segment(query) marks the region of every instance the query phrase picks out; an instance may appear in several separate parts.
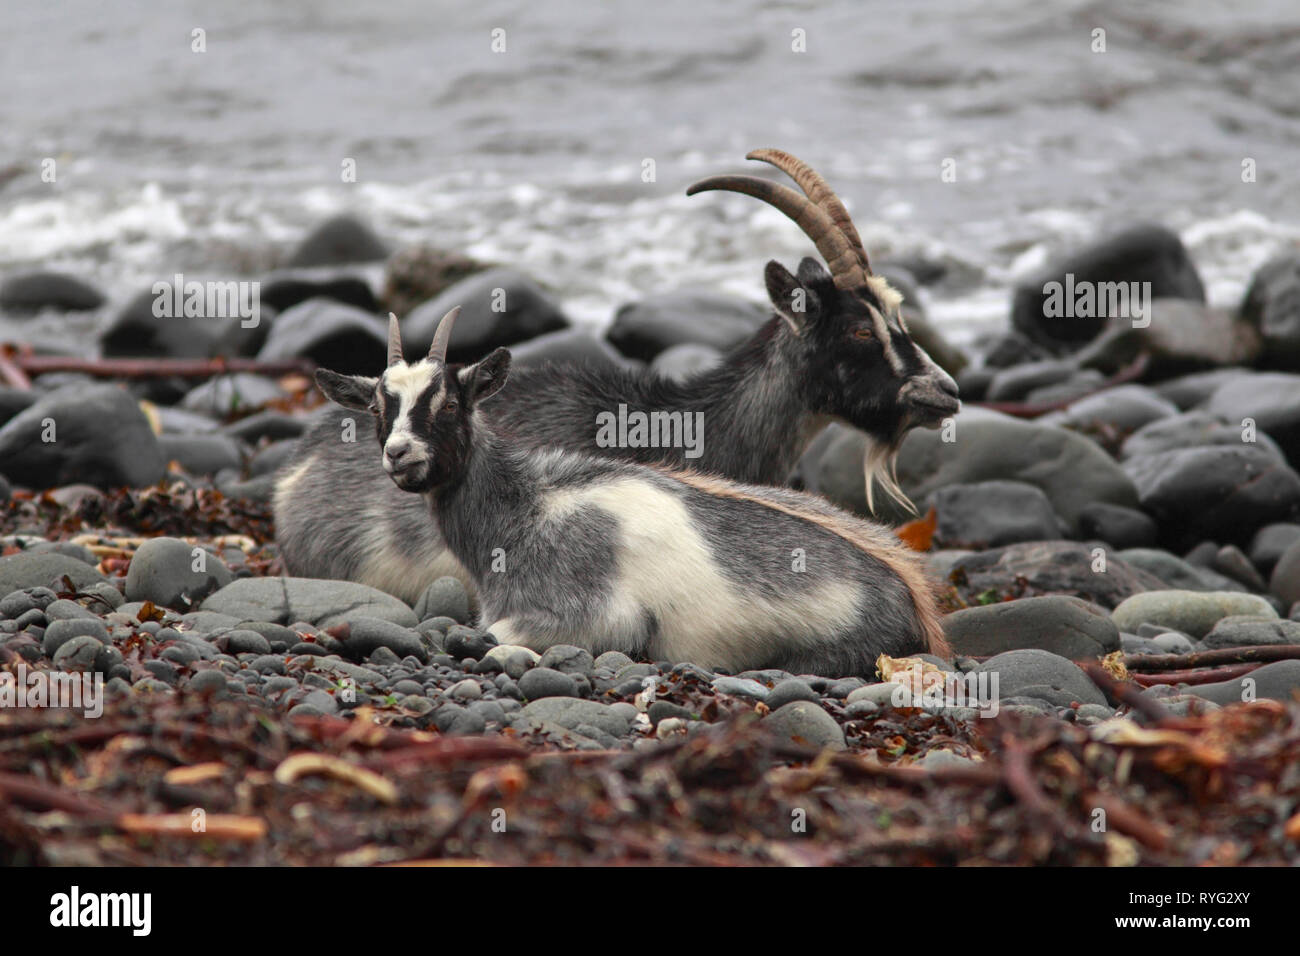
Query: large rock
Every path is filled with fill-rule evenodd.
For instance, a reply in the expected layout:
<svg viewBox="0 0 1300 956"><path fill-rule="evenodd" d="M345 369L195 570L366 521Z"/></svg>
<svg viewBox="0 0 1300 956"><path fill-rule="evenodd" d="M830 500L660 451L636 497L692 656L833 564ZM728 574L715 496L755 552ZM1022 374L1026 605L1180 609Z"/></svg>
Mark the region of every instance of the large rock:
<svg viewBox="0 0 1300 956"><path fill-rule="evenodd" d="M629 732L630 724L628 718L609 706L595 701L564 697L547 697L527 703L521 710L523 716L555 724L570 730L586 725L596 728L614 737L621 737Z"/></svg>
<svg viewBox="0 0 1300 956"><path fill-rule="evenodd" d="M1258 328L1262 336L1267 361L1274 366L1291 369L1300 369L1300 253L1286 252L1269 260L1256 271L1241 307L1242 318Z"/></svg>
<svg viewBox="0 0 1300 956"><path fill-rule="evenodd" d="M261 337L274 310L268 307L259 309L256 326L251 325L252 317L192 315L155 315L155 304L159 297L151 288L134 295L99 332L101 352L106 357L144 356L174 358L205 358L244 354L244 342ZM198 277L186 277L186 283L206 281ZM229 282L228 278L213 281Z"/></svg>
<svg viewBox="0 0 1300 956"><path fill-rule="evenodd" d="M184 611L192 610L204 597L234 581L233 573L214 555L178 539L159 537L144 542L137 550L131 561L125 585L126 601L151 601L156 605Z"/></svg>
<svg viewBox="0 0 1300 956"><path fill-rule="evenodd" d="M104 304L105 298L99 290L82 280L62 273L47 271L36 271L9 276L0 285L0 309L13 313L35 313L47 308L58 311L76 311L93 310Z"/></svg>
<svg viewBox="0 0 1300 956"><path fill-rule="evenodd" d="M740 344L757 330L770 316L768 310L746 300L713 291L684 289L652 296L621 306L606 336L622 354L649 362L670 346L688 343L704 344L725 352Z"/></svg>
<svg viewBox="0 0 1300 956"><path fill-rule="evenodd" d="M1256 700L1267 699L1290 702L1300 690L1300 660L1280 660L1261 666L1242 677L1215 683L1187 686L1186 693L1212 701L1222 706Z"/></svg>
<svg viewBox="0 0 1300 956"><path fill-rule="evenodd" d="M912 430L901 445L897 472L903 489L922 508L933 492L946 486L996 480L1020 481L1039 487L1073 532L1077 531L1079 513L1089 504L1100 501L1135 508L1138 499L1132 483L1110 456L1088 438L1067 429L1024 421L984 409L966 406L956 417L951 441L945 441L945 430ZM833 431L818 448L820 455L804 463L803 472L811 489L822 493L841 506L862 513L867 513L863 475L864 436L852 429L832 425ZM890 520L906 520L910 515L875 496L881 517Z"/></svg>
<svg viewBox="0 0 1300 956"><path fill-rule="evenodd" d="M292 267L314 267L383 260L388 257L390 250L368 225L349 215L340 215L321 223L304 238L289 258L288 265Z"/></svg>
<svg viewBox="0 0 1300 956"><path fill-rule="evenodd" d="M1220 386L1210 398L1207 410L1227 421L1229 427L1235 427L1240 435L1247 419L1252 420L1258 430L1266 433L1275 440L1293 465L1300 465L1300 374L1273 372L1238 376Z"/></svg>
<svg viewBox="0 0 1300 956"><path fill-rule="evenodd" d="M1130 318L1111 321L1100 335L1075 356L1081 366L1095 369L1109 375L1129 366L1141 355L1146 355L1146 375L1154 380L1211 368L1251 364L1260 356L1262 345L1258 330L1229 311L1182 299L1157 298L1150 305L1150 321L1144 326L1135 326Z"/></svg>
<svg viewBox="0 0 1300 956"><path fill-rule="evenodd" d="M1163 587L1163 582L1156 576L1132 566L1114 554L1095 555L1091 546L1068 541L1038 541L967 554L953 562L948 578L956 584L960 597L972 602L991 592L997 595L1010 591L1020 597L1054 594L1075 596L1107 608L1113 608L1133 594Z"/></svg>
<svg viewBox="0 0 1300 956"><path fill-rule="evenodd" d="M1185 590L1162 590L1133 595L1115 608L1112 618L1118 628L1127 633L1137 633L1139 626L1145 623L1176 630L1198 640L1208 634L1219 621L1230 616L1249 616L1277 619L1277 612L1267 600L1259 596L1235 592L1197 592Z"/></svg>
<svg viewBox="0 0 1300 956"><path fill-rule="evenodd" d="M285 624L303 621L322 628L360 617L378 618L413 629L418 622L414 613L407 605L389 594L361 584L345 581L287 577L281 578L264 577L239 579L215 592L203 601L200 609L227 615L242 621L264 621Z"/></svg>
<svg viewBox="0 0 1300 956"><path fill-rule="evenodd" d="M164 477L165 460L146 417L128 393L112 384L87 386L69 386L46 395L0 428L0 469L13 483L39 489L77 483L91 484L103 488L123 486L136 487L149 486Z"/></svg>
<svg viewBox="0 0 1300 956"><path fill-rule="evenodd" d="M1073 659L1103 656L1119 648L1118 630L1103 608L1074 597L1055 595L1028 598L963 609L947 615L944 619L945 633L955 653L970 656L990 656L1017 649L1038 648Z"/></svg>
<svg viewBox="0 0 1300 956"><path fill-rule="evenodd" d="M1062 295L1069 275L1077 291L1090 286L1096 299L1108 298L1097 283L1149 283L1150 296L1169 296L1204 302L1204 289L1194 265L1177 234L1159 225L1139 225L1107 237L1048 266L1018 285L1014 293L1011 319L1013 326L1035 340L1050 346L1076 346L1097 337L1109 317L1102 303L1097 301L1091 309L1072 309L1074 313L1053 317L1045 314L1049 303L1050 283L1060 283Z"/></svg>
<svg viewBox="0 0 1300 956"><path fill-rule="evenodd" d="M6 596L14 591L38 587L51 587L66 575L79 591L107 580L95 567L73 557L55 552L41 552L23 552L0 558L0 596Z"/></svg>
<svg viewBox="0 0 1300 956"><path fill-rule="evenodd" d="M997 692L1000 699L1015 697L1032 697L1046 701L1055 706L1068 707L1074 702L1106 705L1105 697L1080 668L1067 658L1041 649L1027 648L1003 652L992 657L975 669L975 674L988 674L991 680L995 675L998 682Z"/></svg>
<svg viewBox="0 0 1300 956"><path fill-rule="evenodd" d="M1246 545L1256 530L1264 524L1287 520L1300 514L1300 476L1268 451L1254 446L1188 448L1130 458L1122 466L1137 488L1140 506L1159 524L1164 541L1182 549L1204 540Z"/></svg>
<svg viewBox="0 0 1300 956"><path fill-rule="evenodd" d="M1221 445L1239 447L1243 445L1243 431L1242 426L1229 424L1203 410L1193 410L1152 422L1140 428L1126 439L1120 449L1120 458L1127 459L1185 448ZM1280 459L1284 457L1280 449L1267 434L1261 432L1258 436L1257 446L1277 455Z"/></svg>
<svg viewBox="0 0 1300 956"><path fill-rule="evenodd" d="M279 361L305 357L321 367L347 374L377 375L385 365L387 334L385 321L374 315L327 298L314 298L294 306L276 318L257 357L264 361Z"/></svg>
<svg viewBox="0 0 1300 956"><path fill-rule="evenodd" d="M1036 486L1014 481L991 481L972 484L951 485L937 490L931 498L937 514L935 541L941 548L988 548L1018 542L1059 538L1064 529L1045 494Z"/></svg>
<svg viewBox="0 0 1300 956"><path fill-rule="evenodd" d="M450 342L449 359L454 362L477 360L498 346L509 346L568 326L568 321L558 307L531 278L512 268L496 268L467 277L411 312L402 322L403 344L407 361L418 359L427 353L438 324L445 313L458 305L462 307Z"/></svg>

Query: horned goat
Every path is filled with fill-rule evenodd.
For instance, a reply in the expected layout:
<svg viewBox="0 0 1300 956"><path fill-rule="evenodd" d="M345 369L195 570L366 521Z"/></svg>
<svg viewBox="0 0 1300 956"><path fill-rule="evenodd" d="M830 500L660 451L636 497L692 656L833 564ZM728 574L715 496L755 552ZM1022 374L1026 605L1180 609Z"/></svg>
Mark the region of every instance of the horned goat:
<svg viewBox="0 0 1300 956"><path fill-rule="evenodd" d="M719 176L694 184L688 194L714 189L741 192L770 203L800 225L830 267L829 273L813 259L804 258L794 275L774 260L766 265L766 284L775 314L719 366L677 382L648 373L565 363L515 371L507 387L483 412L498 426L533 446L565 448L600 456L677 466L754 484L783 485L811 440L831 421L843 421L868 435L866 488L870 504L874 478L895 497L901 495L891 473L894 452L912 427L937 427L958 409L957 386L911 337L900 313L900 295L871 271L867 254L844 206L817 172L787 153L766 148L748 154L786 171L805 193L753 176ZM420 500L397 491L368 450L371 424L338 409L316 424L302 439L301 450L277 477L274 499L277 539L286 568L297 575L352 580L373 585L413 604L433 580L450 573L472 587L471 577L445 547L437 527L423 519ZM708 437L695 449L680 443L634 444L603 441L597 423L621 407L642 415L688 416L703 423Z"/></svg>
<svg viewBox="0 0 1300 956"><path fill-rule="evenodd" d="M946 653L942 627L919 558L885 530L802 492L731 482L722 478L519 443L479 407L505 386L511 354L501 347L473 366L447 365L444 355L458 308L440 322L428 356L412 365L402 360L397 319L390 320L390 363L378 379L317 370L316 381L327 396L346 408L371 412L382 453L373 451L396 488L422 497L449 550L473 578L482 608L482 621L500 642L543 650L558 643L576 644L596 654L615 649L633 657L693 663L736 671L767 666L826 675L869 675L879 654Z"/></svg>

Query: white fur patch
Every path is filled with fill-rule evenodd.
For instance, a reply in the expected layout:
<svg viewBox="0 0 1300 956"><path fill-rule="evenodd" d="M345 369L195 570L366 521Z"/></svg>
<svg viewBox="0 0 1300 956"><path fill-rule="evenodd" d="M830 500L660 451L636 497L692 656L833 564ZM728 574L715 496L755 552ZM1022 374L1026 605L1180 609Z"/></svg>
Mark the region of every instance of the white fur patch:
<svg viewBox="0 0 1300 956"><path fill-rule="evenodd" d="M460 580L471 596L475 593L473 581L468 571L445 546L440 537L432 537L418 555L408 557L394 547L385 530L385 509L373 505L364 509L357 522L365 529L358 538L358 547L364 556L359 563L355 580L393 595L413 606L431 583L441 577L452 576Z"/></svg>
<svg viewBox="0 0 1300 956"><path fill-rule="evenodd" d="M551 493L545 506L548 517L559 518L572 509L599 508L616 517L622 535L616 582L603 619L594 623L591 635L572 635L589 645L598 641L603 648L634 647L635 636L643 632L646 611L655 614L660 632L645 652L652 659L689 660L705 666L742 669L799 645L814 648L824 636L841 632L857 618L861 593L850 581L833 581L773 600L738 587L724 575L680 498L652 483L634 478L621 478L597 486ZM527 635L516 635L519 642L528 643Z"/></svg>
<svg viewBox="0 0 1300 956"><path fill-rule="evenodd" d="M382 386L397 397L399 407L395 410L384 409L393 423L386 444L396 441L409 443L419 453L422 447L418 438L413 432L410 420L411 412L423 393L433 381L439 367L424 361L409 365L397 365L386 370L382 380ZM446 396L445 383L435 393L430 404L437 407Z"/></svg>

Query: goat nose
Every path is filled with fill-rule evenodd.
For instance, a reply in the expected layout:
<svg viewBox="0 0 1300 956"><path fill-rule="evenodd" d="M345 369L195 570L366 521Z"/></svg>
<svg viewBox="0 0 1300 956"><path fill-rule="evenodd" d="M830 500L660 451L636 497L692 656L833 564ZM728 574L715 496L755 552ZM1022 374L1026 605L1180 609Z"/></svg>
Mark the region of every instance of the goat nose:
<svg viewBox="0 0 1300 956"><path fill-rule="evenodd" d="M959 397L959 388L956 382L951 376L944 374L939 381L940 389L955 399Z"/></svg>
<svg viewBox="0 0 1300 956"><path fill-rule="evenodd" d="M410 444L407 442L395 442L388 444L385 448L385 456L392 464L397 464L407 455L410 450Z"/></svg>

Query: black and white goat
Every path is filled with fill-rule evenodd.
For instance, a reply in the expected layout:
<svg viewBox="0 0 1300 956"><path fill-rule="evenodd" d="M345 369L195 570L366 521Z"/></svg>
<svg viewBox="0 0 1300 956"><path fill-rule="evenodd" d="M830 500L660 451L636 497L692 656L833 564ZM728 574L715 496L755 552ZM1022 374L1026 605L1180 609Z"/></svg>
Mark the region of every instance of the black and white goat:
<svg viewBox="0 0 1300 956"><path fill-rule="evenodd" d="M839 511L817 497L792 490L742 484L711 476L517 443L479 407L505 385L510 353L499 348L475 365L450 367L444 360L456 309L441 321L428 357L409 365L402 360L397 320L390 320L390 364L378 379L317 370L316 381L332 401L373 415L382 451L371 449L396 487L422 496L450 551L471 575L479 595L483 622L499 641L542 651L557 643L573 643L595 654L615 649L631 656L737 670L767 667L827 675L871 675L878 654L947 653L936 607L918 558L884 529Z"/></svg>
<svg viewBox="0 0 1300 956"><path fill-rule="evenodd" d="M910 428L936 427L959 407L956 385L910 337L899 311L900 295L871 271L867 255L845 208L817 172L787 153L765 148L748 154L786 171L805 193L753 176L720 176L694 184L687 193L730 189L770 202L802 227L831 269L829 273L813 259L803 259L795 275L773 260L766 267L766 286L776 314L718 367L676 383L651 374L577 365L554 365L518 371L484 414L523 442L630 460L671 465L751 483L783 485L811 440L831 421L843 421L867 433L866 488L870 503L874 479L894 496L901 496L891 472L893 454ZM277 539L286 568L295 575L359 580L414 603L432 580L450 573L472 586L471 578L444 546L436 526L423 520L420 501L395 489L369 451L369 420L350 423L347 412L337 410L313 427L302 440L301 452L278 476L274 499ZM707 435L695 458L685 446L631 447L600 442L598 421L623 405L631 412L701 416Z"/></svg>

